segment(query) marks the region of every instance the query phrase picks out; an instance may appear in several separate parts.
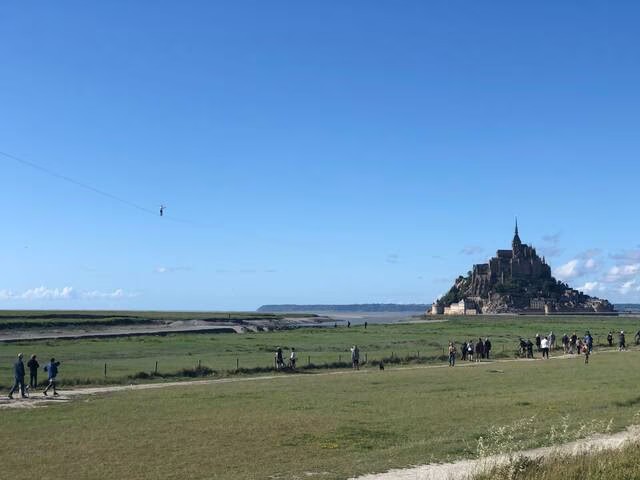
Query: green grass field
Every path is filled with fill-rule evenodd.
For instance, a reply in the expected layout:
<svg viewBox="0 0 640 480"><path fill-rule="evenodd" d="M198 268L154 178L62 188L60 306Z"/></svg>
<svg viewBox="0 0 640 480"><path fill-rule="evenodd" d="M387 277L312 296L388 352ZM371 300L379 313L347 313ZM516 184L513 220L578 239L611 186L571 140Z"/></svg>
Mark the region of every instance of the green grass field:
<svg viewBox="0 0 640 480"><path fill-rule="evenodd" d="M533 338L537 332L544 333L553 330L559 338L565 331L570 334L575 330L580 336L589 328L598 343L604 344L607 331L624 329L628 333L627 342L632 343L634 333L640 325L640 318L627 317L467 317L453 318L446 322L384 325L370 325L366 330L361 326L333 328L310 328L241 334L176 334L104 339L30 341L0 344L0 387L7 388L12 381L11 366L17 352L23 352L27 356L35 352L42 362L52 356L62 361L61 380L70 384L106 384L129 383L135 374L153 372L157 361L159 373L174 377L181 369L193 369L199 363L216 371L216 375L227 375L235 370L237 365L243 369L268 369L272 367L275 349L281 345L287 355L289 347L295 347L299 354L299 364L304 367L309 362L316 365L343 363L349 362L349 349L354 343L360 347L362 357L372 361L393 357L431 363L441 363L444 350L451 339L459 343L463 340L489 336L493 343L493 355L500 358L514 357L519 336ZM107 363L107 377L103 374Z"/></svg>
<svg viewBox="0 0 640 480"><path fill-rule="evenodd" d="M477 456L482 436L482 451L516 450L565 441L597 431L615 431L637 421L640 414L638 351L594 353L588 366L579 358L530 361L516 360L461 367L417 367L285 375L270 379L114 393L31 410L0 410L6 440L0 454L4 472L21 472L28 466L31 472L53 472L53 477L80 479L298 479L303 478L344 479L350 476L419 464Z"/></svg>

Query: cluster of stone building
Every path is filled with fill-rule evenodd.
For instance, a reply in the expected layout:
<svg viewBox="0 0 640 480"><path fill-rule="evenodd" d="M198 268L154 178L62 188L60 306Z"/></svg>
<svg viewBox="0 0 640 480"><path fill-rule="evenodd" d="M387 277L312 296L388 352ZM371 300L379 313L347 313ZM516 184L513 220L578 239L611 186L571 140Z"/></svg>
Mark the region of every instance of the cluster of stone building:
<svg viewBox="0 0 640 480"><path fill-rule="evenodd" d="M465 298L446 306L440 301L434 302L428 313L442 315L475 315L483 313L495 313L501 309L507 309L508 296L497 293L499 285L526 284L539 285L547 281L556 282L551 273L551 269L544 257L539 257L534 247L521 243L516 220L515 230L511 250L499 250L487 263L474 265L470 277L464 278L460 277L454 286L463 292ZM564 309L568 305L574 305L576 309L581 307L575 299L586 299L594 304L585 307L601 308L597 305L604 305L605 310L613 307L605 300L593 299L571 288L566 288L560 300L538 296L529 299L528 304L519 304L519 309L533 312L548 313Z"/></svg>

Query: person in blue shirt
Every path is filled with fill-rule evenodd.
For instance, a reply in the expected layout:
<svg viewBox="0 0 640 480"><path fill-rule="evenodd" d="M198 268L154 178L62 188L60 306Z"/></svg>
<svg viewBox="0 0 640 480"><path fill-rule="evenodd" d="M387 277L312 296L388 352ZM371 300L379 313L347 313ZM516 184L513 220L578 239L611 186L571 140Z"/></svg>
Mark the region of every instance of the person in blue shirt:
<svg viewBox="0 0 640 480"><path fill-rule="evenodd" d="M23 360L23 354L19 352L17 360L14 364L14 384L9 393L8 397L11 399L13 398L13 393L17 391L20 387L21 397L24 398L25 396L25 370Z"/></svg>
<svg viewBox="0 0 640 480"><path fill-rule="evenodd" d="M592 353L593 347L593 338L589 331L587 331L584 338L584 341L588 348L589 353Z"/></svg>
<svg viewBox="0 0 640 480"><path fill-rule="evenodd" d="M51 358L50 362L46 366L45 364L44 370L48 373L48 377L49 383L43 392L44 396L47 396L48 389L53 389L54 396L58 395L56 388L58 369L60 362L55 360L55 358Z"/></svg>

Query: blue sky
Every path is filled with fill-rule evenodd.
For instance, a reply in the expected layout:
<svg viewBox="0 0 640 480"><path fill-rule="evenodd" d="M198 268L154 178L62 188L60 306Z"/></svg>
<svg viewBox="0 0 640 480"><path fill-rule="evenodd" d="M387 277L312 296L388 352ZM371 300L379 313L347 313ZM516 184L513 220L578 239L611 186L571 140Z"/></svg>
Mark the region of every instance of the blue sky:
<svg viewBox="0 0 640 480"><path fill-rule="evenodd" d="M639 4L635 2L502 2L341 0L316 2L280 1L186 2L33 2L0 6L0 150L135 204L143 209L100 195L1 155L0 198L4 228L0 237L0 308L253 309L265 303L429 302L447 290L453 278L510 244L515 216L519 217L521 238L545 253L556 274L572 285L616 302L640 302L640 224L637 220L640 138ZM154 214L160 204L167 204L167 217Z"/></svg>

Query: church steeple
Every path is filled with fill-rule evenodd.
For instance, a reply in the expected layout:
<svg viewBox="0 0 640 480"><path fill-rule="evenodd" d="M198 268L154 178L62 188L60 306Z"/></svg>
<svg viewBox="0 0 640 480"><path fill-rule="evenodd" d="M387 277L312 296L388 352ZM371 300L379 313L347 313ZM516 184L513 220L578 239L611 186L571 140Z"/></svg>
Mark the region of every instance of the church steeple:
<svg viewBox="0 0 640 480"><path fill-rule="evenodd" d="M517 217L516 216L515 231L512 243L512 248L514 256L518 256L519 255L521 251L522 243L519 236L518 231Z"/></svg>

